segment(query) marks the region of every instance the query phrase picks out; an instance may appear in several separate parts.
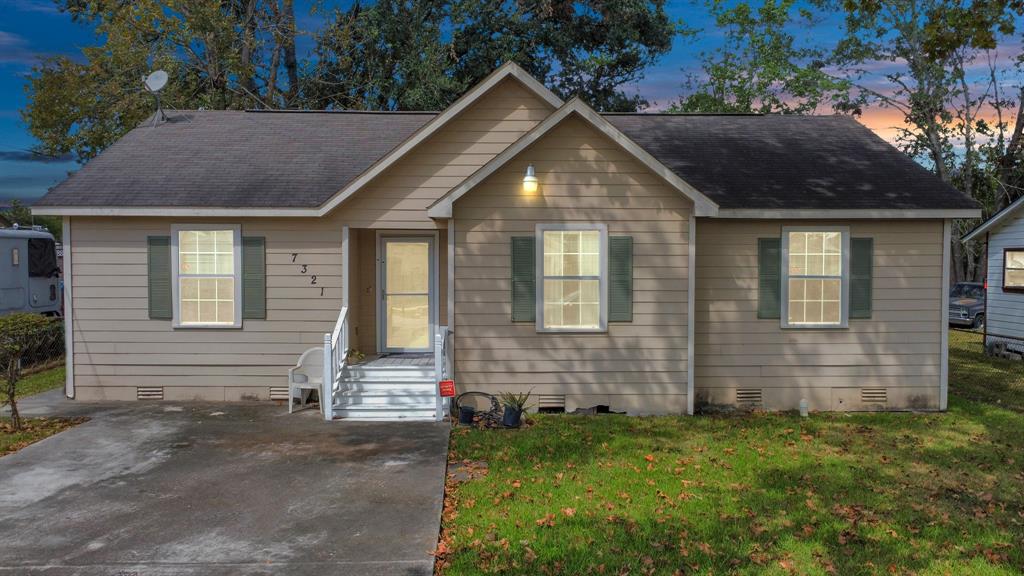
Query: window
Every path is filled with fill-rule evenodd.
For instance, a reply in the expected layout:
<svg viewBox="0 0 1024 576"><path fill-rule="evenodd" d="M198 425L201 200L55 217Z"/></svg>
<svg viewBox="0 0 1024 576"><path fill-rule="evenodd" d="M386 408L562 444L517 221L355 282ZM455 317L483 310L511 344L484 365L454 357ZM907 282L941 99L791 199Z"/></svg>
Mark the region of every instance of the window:
<svg viewBox="0 0 1024 576"><path fill-rule="evenodd" d="M849 234L847 228L783 228L783 302L782 319L784 327L846 327L848 320L849 266Z"/></svg>
<svg viewBox="0 0 1024 576"><path fill-rule="evenodd" d="M172 269L174 273L172 288L174 292L174 325L182 327L241 327L241 287L240 228L236 226L214 225L184 225L172 227Z"/></svg>
<svg viewBox="0 0 1024 576"><path fill-rule="evenodd" d="M538 331L604 331L607 325L607 229L605 225L537 224L537 262L540 279L537 311Z"/></svg>
<svg viewBox="0 0 1024 576"><path fill-rule="evenodd" d="M1004 249L1003 289L1013 291L1024 291L1024 248Z"/></svg>
<svg viewBox="0 0 1024 576"><path fill-rule="evenodd" d="M57 264L55 243L53 239L39 238L32 238L28 240L28 264L30 277L39 277L48 278L56 276L59 272L59 268Z"/></svg>

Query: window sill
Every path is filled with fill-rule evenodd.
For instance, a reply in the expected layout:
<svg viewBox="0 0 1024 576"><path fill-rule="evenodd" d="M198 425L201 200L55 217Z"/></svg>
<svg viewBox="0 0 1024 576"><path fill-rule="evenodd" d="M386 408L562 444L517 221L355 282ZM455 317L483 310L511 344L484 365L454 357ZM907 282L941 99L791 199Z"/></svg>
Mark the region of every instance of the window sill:
<svg viewBox="0 0 1024 576"><path fill-rule="evenodd" d="M221 324L172 324L172 329L177 330L190 330L194 329L205 330L213 330L217 329L230 330L235 330L243 328L242 324L231 324L233 325Z"/></svg>
<svg viewBox="0 0 1024 576"><path fill-rule="evenodd" d="M535 332L543 334L563 334L567 333L574 334L599 334L608 332L607 328L584 329L582 328L578 329L574 328L537 328Z"/></svg>
<svg viewBox="0 0 1024 576"><path fill-rule="evenodd" d="M788 325L784 324L780 327L785 330L840 330L849 328L849 324L816 324L794 325Z"/></svg>

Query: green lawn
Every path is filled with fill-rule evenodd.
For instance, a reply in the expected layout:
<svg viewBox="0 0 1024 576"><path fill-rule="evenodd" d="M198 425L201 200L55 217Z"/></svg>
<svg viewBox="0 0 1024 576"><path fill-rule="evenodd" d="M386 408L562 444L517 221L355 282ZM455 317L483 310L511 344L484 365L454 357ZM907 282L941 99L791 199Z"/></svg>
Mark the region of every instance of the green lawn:
<svg viewBox="0 0 1024 576"><path fill-rule="evenodd" d="M65 368L61 366L25 376L19 380L17 384L18 392L18 398L22 398L63 386L65 382ZM1 378L0 385L5 383Z"/></svg>
<svg viewBox="0 0 1024 576"><path fill-rule="evenodd" d="M535 417L533 426L513 432L458 428L452 433L451 462L468 467L473 479L461 483L449 482L438 564L444 574L899 574L1024 574L1024 415L1004 408L1024 409L1023 365L993 361L982 354L976 337L953 332L950 359L960 364L951 373L951 399L948 413L815 414L805 420L793 414L763 414L734 417L648 417L547 415Z"/></svg>
<svg viewBox="0 0 1024 576"><path fill-rule="evenodd" d="M985 355L980 333L950 330L949 377L951 393L965 398L997 404L1024 413L1024 362L990 357Z"/></svg>

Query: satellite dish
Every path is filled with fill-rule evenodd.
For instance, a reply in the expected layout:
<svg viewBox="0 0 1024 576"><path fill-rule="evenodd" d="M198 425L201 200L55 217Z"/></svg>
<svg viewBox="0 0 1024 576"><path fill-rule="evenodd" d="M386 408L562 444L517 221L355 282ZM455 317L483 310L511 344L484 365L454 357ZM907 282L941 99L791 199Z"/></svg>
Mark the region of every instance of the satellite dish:
<svg viewBox="0 0 1024 576"><path fill-rule="evenodd" d="M153 126L165 122L167 118L162 109L159 92L165 87L168 81L168 74L162 70L156 70L147 76L144 80L144 85L146 90L153 95L156 101L157 110L153 118Z"/></svg>
<svg viewBox="0 0 1024 576"><path fill-rule="evenodd" d="M168 74L162 70L156 70L147 76L144 82L144 84L147 90L152 93L156 93L165 87L168 81Z"/></svg>

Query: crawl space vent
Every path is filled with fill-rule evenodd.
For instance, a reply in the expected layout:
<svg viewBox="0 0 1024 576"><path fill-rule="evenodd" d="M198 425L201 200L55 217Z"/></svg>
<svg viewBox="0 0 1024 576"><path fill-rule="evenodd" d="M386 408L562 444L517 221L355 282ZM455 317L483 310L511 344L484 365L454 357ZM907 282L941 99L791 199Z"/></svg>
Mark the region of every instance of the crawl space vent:
<svg viewBox="0 0 1024 576"><path fill-rule="evenodd" d="M280 400L284 401L288 400L289 396L289 391L288 387L269 387L269 394L270 400Z"/></svg>
<svg viewBox="0 0 1024 576"><path fill-rule="evenodd" d="M542 394L538 396L537 408L541 412L565 412L565 395L551 394Z"/></svg>
<svg viewBox="0 0 1024 576"><path fill-rule="evenodd" d="M754 408L762 406L762 389L741 389L736 390L736 400L738 407L745 408Z"/></svg>
<svg viewBox="0 0 1024 576"><path fill-rule="evenodd" d="M861 388L861 400L862 404L887 404L887 389L883 388Z"/></svg>
<svg viewBox="0 0 1024 576"><path fill-rule="evenodd" d="M137 387L137 400L163 400L164 394L163 387Z"/></svg>

